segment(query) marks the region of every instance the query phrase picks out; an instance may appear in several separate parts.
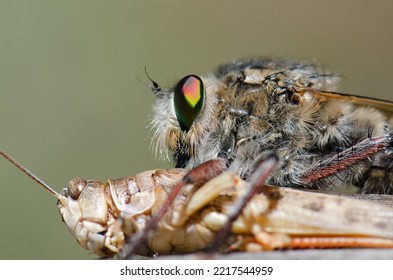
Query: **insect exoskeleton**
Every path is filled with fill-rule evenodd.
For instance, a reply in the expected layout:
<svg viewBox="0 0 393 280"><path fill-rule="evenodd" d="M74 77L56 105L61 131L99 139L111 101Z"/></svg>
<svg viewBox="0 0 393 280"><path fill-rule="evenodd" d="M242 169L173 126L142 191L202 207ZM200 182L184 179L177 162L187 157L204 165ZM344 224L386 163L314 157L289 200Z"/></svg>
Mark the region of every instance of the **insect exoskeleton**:
<svg viewBox="0 0 393 280"><path fill-rule="evenodd" d="M280 166L267 181L271 185L307 188L338 189L355 186L361 193L393 193L393 151L391 137L393 129L393 102L335 92L339 77L312 64L270 59L251 59L236 61L220 66L210 76L187 75L175 85L167 89L163 89L154 82L152 88L157 97L153 110L152 127L154 131L153 141L156 146L156 152L166 159L170 154L178 167L190 169L210 159L221 158L226 161L227 169L237 173L244 179L248 179L252 172L256 159L262 151L273 151L280 157ZM385 143L377 149L371 141L366 145L360 145L364 140L385 137ZM309 173L319 174L310 180Z"/></svg>
<svg viewBox="0 0 393 280"><path fill-rule="evenodd" d="M136 175L119 179L110 179L104 182L76 178L70 181L68 186L64 187L59 196L58 205L63 220L80 245L100 256L108 256L116 254L124 245L128 236L135 232L135 234L142 231L146 224L150 221L150 216L158 203L160 192L168 192L173 185L184 176L185 172L179 169L172 169L164 172L157 170L143 172Z"/></svg>
<svg viewBox="0 0 393 280"><path fill-rule="evenodd" d="M219 244L216 251L240 250L253 251L270 250L279 248L352 247L393 248L393 208L362 200L337 196L269 186L264 186L264 180L276 166L277 157L269 153L260 158L258 167L249 181L242 180L238 175L232 172L223 172L223 161L218 159L207 162L190 171L182 169L153 170L140 173L134 176L107 180L105 183L77 178L72 180L59 194L3 151L0 149L0 154L56 197L61 215L67 226L80 245L98 255L107 257L120 253L129 252L145 255L196 252L206 249L212 248L211 244ZM253 185L264 187L259 191L245 200ZM219 243L214 242L221 237L220 231L226 234ZM248 203L239 210L239 204L242 200ZM127 249L139 241L141 246L133 246L134 250ZM167 201L172 201L165 208ZM233 218L233 222L227 223Z"/></svg>

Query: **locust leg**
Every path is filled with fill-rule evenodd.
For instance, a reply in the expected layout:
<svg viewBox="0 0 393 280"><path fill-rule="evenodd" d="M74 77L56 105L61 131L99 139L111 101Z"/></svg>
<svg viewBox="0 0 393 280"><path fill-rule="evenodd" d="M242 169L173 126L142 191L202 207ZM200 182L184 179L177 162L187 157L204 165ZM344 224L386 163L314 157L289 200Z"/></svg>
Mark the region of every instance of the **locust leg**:
<svg viewBox="0 0 393 280"><path fill-rule="evenodd" d="M389 249L393 248L393 240L375 237L349 236L297 236L297 237L284 234L279 234L260 232L254 235L256 239L247 240L243 246L246 251L256 251L280 249L312 249L357 248L380 248Z"/></svg>
<svg viewBox="0 0 393 280"><path fill-rule="evenodd" d="M279 249L315 249L360 248L376 248L389 249L393 248L393 240L374 237L365 237L335 236L308 236L296 237L284 234L260 232L253 235L254 237L243 238L236 244L235 242L229 249L229 251L234 251L238 250L243 251L254 252L267 251Z"/></svg>
<svg viewBox="0 0 393 280"><path fill-rule="evenodd" d="M393 248L393 242L391 235L391 209L388 207L360 200L331 195L295 190L287 188L283 189L272 186L264 186L263 193L255 194L249 202L241 215L233 224L230 232L236 235L236 240L225 250L232 251L257 251L281 249L341 248ZM244 195L250 184L242 180L236 174L227 172L209 181L195 192L190 200L186 205L186 211L182 214L183 221L175 225L180 227L190 217L219 197L229 195L234 192L237 199L244 199ZM221 213L222 209L215 212L214 205L211 210L207 210L203 216L203 222L209 228L217 232L223 228L231 212ZM345 227L335 228L333 224L329 223L331 215L337 215L338 223ZM376 215L369 213L370 209L375 209ZM323 208L326 212L318 212ZM298 215L306 215L306 219ZM303 214L299 208L304 208ZM364 223L364 227L358 226Z"/></svg>
<svg viewBox="0 0 393 280"><path fill-rule="evenodd" d="M182 179L182 180L175 185L172 190L164 204L161 207L156 214L151 220L149 224L145 230L139 238L125 249L123 254L125 259L129 259L142 244L145 243L147 237L149 233L155 229L158 223L169 208L177 196L179 192L185 185L189 184L193 184L196 186L201 186L224 171L226 167L225 162L221 159L215 159L206 162L198 166L187 173Z"/></svg>
<svg viewBox="0 0 393 280"><path fill-rule="evenodd" d="M255 169L252 174L250 178L249 188L246 191L245 195L239 198L238 202L233 211L231 215L229 215L228 219L221 229L217 232L216 236L213 241L205 250L207 252L213 252L217 251L231 232L232 225L242 212L245 207L255 194L259 192L263 193L265 184L268 178L277 167L279 159L275 153L263 153L257 161L255 165Z"/></svg>
<svg viewBox="0 0 393 280"><path fill-rule="evenodd" d="M366 237L293 237L287 247L288 248L300 249L315 248L377 248L393 248L393 240L380 238Z"/></svg>

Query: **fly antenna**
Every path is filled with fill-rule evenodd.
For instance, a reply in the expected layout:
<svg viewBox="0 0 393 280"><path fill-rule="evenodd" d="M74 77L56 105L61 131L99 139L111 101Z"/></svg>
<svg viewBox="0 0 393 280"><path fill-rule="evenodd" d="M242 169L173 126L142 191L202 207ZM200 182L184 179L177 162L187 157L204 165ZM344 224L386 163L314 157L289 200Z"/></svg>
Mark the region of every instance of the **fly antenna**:
<svg viewBox="0 0 393 280"><path fill-rule="evenodd" d="M4 151L0 149L0 155L4 156L3 157L14 165L25 174L28 176L41 186L48 191L54 196L57 198L61 197L60 196L56 191L39 178L26 168L13 158L5 152Z"/></svg>
<svg viewBox="0 0 393 280"><path fill-rule="evenodd" d="M152 89L155 94L159 92L161 92L162 89L161 88L158 84L159 83L155 82L148 74L146 66L145 69L144 67L145 73L148 79L151 81L152 85Z"/></svg>

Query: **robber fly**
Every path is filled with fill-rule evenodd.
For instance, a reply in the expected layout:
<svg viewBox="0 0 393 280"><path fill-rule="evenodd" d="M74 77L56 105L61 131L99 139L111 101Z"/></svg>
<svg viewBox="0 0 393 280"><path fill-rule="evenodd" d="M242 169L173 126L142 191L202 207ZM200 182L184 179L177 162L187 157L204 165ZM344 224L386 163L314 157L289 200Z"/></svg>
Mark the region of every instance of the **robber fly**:
<svg viewBox="0 0 393 280"><path fill-rule="evenodd" d="M228 170L236 173L246 180L250 177L257 158L262 152L272 151L280 158L280 166L268 179L269 184L284 187L294 187L338 190L349 186L356 187L360 193L393 193L393 148L392 143L393 117L393 106L392 102L334 92L340 77L324 71L315 65L268 59L251 59L236 61L220 66L210 76L187 75L171 88L163 90L154 80L152 89L158 99L153 107L152 127L154 131L153 141L159 154L164 157L172 156L177 167L190 169L208 160L216 158L224 159Z"/></svg>

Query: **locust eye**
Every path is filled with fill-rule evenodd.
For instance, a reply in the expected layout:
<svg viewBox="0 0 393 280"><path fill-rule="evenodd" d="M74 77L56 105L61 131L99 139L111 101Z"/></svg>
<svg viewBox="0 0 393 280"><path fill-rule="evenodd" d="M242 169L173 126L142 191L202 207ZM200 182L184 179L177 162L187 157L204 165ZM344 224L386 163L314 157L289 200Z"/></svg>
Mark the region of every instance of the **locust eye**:
<svg viewBox="0 0 393 280"><path fill-rule="evenodd" d="M83 179L79 178L74 178L76 179L71 180L68 185L69 195L70 195L72 199L77 200L84 189L87 185L87 181Z"/></svg>
<svg viewBox="0 0 393 280"><path fill-rule="evenodd" d="M191 126L193 122L197 117L201 110L203 104L204 96L204 86L202 80L198 76L194 75L188 75L181 79L176 86L174 92L174 105L177 118L179 122L180 126L183 131L188 131Z"/></svg>

